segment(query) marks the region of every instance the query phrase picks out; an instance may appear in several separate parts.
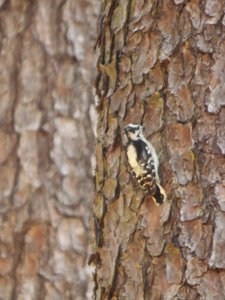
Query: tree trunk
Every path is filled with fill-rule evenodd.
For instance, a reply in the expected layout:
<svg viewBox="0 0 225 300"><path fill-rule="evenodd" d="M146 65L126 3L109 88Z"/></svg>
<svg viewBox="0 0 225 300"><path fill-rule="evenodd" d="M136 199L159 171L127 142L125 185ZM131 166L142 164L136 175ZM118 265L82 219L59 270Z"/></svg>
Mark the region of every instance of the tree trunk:
<svg viewBox="0 0 225 300"><path fill-rule="evenodd" d="M94 136L91 127L91 119L95 120L93 97L92 91L95 74L95 60L94 56L95 30L98 11L98 2L91 0L81 1L65 0L39 0L35 1L25 0L0 0L1 27L0 34L1 45L0 66L0 92L1 96L0 111L0 225L0 299L9 300L21 299L28 300L38 299L42 300L85 299L91 294L90 277L90 268L86 267L86 260L88 255L89 223L90 210L93 193L91 165L91 159L94 155Z"/></svg>
<svg viewBox="0 0 225 300"><path fill-rule="evenodd" d="M177 0L119 1L109 0L104 2L102 9L100 33L98 41L99 51L99 74L96 81L99 99L96 183L96 194L94 206L94 217L96 252L90 259L96 264L95 281L95 299L189 299L220 300L225 299L225 178L225 107L225 74L225 23L222 0L191 1ZM164 205L156 207L152 200L145 197L129 175L125 153L125 141L123 127L129 123L139 123L145 126L145 135L155 147L159 156L161 181L167 192L168 200Z"/></svg>

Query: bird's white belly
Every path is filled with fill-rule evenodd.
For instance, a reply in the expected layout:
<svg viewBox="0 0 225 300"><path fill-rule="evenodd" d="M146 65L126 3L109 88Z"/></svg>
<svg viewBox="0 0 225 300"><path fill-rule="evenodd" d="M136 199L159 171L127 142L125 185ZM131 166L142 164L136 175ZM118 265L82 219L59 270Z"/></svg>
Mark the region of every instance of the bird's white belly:
<svg viewBox="0 0 225 300"><path fill-rule="evenodd" d="M145 173L145 171L140 165L137 160L137 154L135 149L133 145L129 145L127 151L128 162L132 169L135 173L137 176L141 175Z"/></svg>

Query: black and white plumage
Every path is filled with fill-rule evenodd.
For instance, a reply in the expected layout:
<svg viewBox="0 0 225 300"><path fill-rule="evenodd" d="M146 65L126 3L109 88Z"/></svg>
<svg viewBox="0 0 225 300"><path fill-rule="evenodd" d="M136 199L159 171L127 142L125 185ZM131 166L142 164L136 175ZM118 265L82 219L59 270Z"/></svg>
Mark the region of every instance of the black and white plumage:
<svg viewBox="0 0 225 300"><path fill-rule="evenodd" d="M160 181L158 173L158 168L159 164L157 155L155 150L153 146L147 141L143 135L142 130L142 126L137 124L130 124L125 127L125 132L128 139L128 142L126 150L127 159L133 175L136 179L144 192L151 195L156 205L160 205L166 201L166 195L165 191L160 184Z"/></svg>

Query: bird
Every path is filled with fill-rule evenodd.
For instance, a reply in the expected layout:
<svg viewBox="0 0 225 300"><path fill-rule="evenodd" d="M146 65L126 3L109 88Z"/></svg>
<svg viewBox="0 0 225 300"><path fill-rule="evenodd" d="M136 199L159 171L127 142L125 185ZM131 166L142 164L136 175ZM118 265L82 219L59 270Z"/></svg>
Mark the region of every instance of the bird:
<svg viewBox="0 0 225 300"><path fill-rule="evenodd" d="M158 157L156 151L150 142L148 142L144 136L143 131L143 125L130 123L124 127L125 134L128 141L126 145L126 155L128 164L130 168L129 169L133 177L134 177L145 194L149 194L157 206L163 204L167 200L167 196L165 191L160 183L160 179L158 174L159 162Z"/></svg>

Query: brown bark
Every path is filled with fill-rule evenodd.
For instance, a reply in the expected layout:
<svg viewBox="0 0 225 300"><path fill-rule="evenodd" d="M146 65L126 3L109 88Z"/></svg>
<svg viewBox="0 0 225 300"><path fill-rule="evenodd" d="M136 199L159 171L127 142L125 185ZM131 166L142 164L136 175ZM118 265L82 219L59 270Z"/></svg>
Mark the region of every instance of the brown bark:
<svg viewBox="0 0 225 300"><path fill-rule="evenodd" d="M93 193L91 163L94 153L94 135L90 124L95 120L92 88L95 75L95 63L94 50L96 21L99 13L97 1L47 0L0 0L0 125L0 287L0 299L39 299L43 300L84 299L91 293L90 278L90 269L85 265L88 256L89 220Z"/></svg>
<svg viewBox="0 0 225 300"><path fill-rule="evenodd" d="M91 259L96 263L95 284L95 299L207 299L225 299L225 259L224 255L225 239L224 231L225 225L225 138L224 134L225 118L225 90L224 86L225 52L225 25L222 0L191 1L175 0L155 1L125 0L107 0L102 4L102 16L99 40L99 74L97 80L97 90L99 97L98 133L96 183L96 196L94 206L94 214L96 245L96 254ZM150 199L145 199L142 205L143 194L133 182L128 174L124 148L125 142L123 127L130 122L144 124L146 136L156 148L159 155L162 184L166 189L169 202L157 208Z"/></svg>

